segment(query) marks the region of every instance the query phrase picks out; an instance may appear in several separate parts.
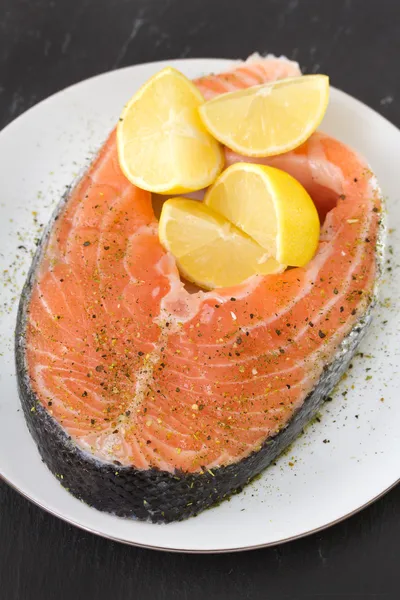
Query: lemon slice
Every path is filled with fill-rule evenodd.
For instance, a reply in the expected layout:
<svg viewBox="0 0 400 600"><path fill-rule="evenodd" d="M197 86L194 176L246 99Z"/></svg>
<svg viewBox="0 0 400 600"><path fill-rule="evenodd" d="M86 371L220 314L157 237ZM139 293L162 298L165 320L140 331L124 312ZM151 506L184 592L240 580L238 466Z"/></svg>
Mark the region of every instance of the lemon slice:
<svg viewBox="0 0 400 600"><path fill-rule="evenodd" d="M319 217L315 206L310 196L301 184L286 172L272 167L246 163L236 163L225 170L208 191L204 199L205 204L244 232L265 249L268 255L275 258L278 263L293 266L305 266L313 256L317 248L320 230Z"/></svg>
<svg viewBox="0 0 400 600"><path fill-rule="evenodd" d="M329 98L329 78L324 75L310 75L293 78L289 78L221 95L203 104L199 109L203 122L216 139L233 150L246 156L260 157L274 155L289 151L303 143L317 128L325 114Z"/></svg>
<svg viewBox="0 0 400 600"><path fill-rule="evenodd" d="M284 267L271 258L262 247L244 233L239 230L222 216L200 202L184 198L174 198L166 201L163 206L159 223L159 238L165 249L174 255L179 269L184 277L203 288L230 287L239 284L252 275L281 272Z"/></svg>
<svg viewBox="0 0 400 600"><path fill-rule="evenodd" d="M183 193L204 188L214 181L223 166L223 157L220 145L207 131L200 118L198 109L204 102L203 97L194 85L182 74L173 68L167 67L158 73L142 86L126 106L119 121L117 129L117 140L119 163L126 177L134 184L143 189L163 194Z"/></svg>

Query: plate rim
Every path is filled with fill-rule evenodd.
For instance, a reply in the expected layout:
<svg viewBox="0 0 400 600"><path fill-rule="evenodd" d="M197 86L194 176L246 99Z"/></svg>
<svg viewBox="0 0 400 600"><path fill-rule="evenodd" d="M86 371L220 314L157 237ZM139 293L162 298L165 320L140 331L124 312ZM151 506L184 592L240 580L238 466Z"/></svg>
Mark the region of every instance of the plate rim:
<svg viewBox="0 0 400 600"><path fill-rule="evenodd" d="M53 516L82 530L122 544L160 551L190 554L220 554L241 552L275 546L306 537L325 530L355 515L383 497L400 483L400 477L378 494L353 510L332 521L324 524L319 527L282 539L253 545L241 546L236 548L202 549L174 548L144 543L116 537L79 522L43 504L37 499L32 497L2 473L0 473L0 479L26 499ZM0 130L0 135L18 122L36 108L47 103L77 87L109 75L142 67L165 66L172 62L177 65L182 64L201 65L203 70L206 64L218 61L228 66L238 59L205 57L207 58L195 57L197 58L173 58L157 61L150 61L127 66L117 69L102 72L76 82L57 91L38 102L19 115ZM396 130L400 136L400 129L385 117L367 104L355 97L331 85L331 87L336 93L357 104L365 110L372 116L377 117Z"/></svg>
<svg viewBox="0 0 400 600"><path fill-rule="evenodd" d="M101 532L77 522L43 505L35 499L33 499L2 475L0 473L0 478L27 500L54 517L58 518L65 523L71 524L81 530L98 536L108 540L130 546L151 550L181 554L225 554L236 553L278 546L284 544L304 538L326 530L352 517L382 498L400 483L400 477L392 484L376 496L352 511L335 520L308 531L276 541L263 543L250 546L245 546L234 548L210 549L189 549L171 548L164 546L159 546L123 539Z"/></svg>
<svg viewBox="0 0 400 600"><path fill-rule="evenodd" d="M149 67L157 65L166 66L172 62L177 63L196 63L203 64L207 62L217 62L225 63L227 66L242 60L240 59L221 57L205 57L181 58L170 58L157 61L148 61L125 66L116 69L106 70L75 82L45 97L37 102L21 113L0 129L0 135L7 130L32 111L39 106L51 101L57 97L85 83L94 81L103 77L141 67ZM330 89L335 91L362 106L362 107L381 119L400 133L400 127L398 127L383 115L363 101L339 88L330 84ZM275 58L282 58L286 60L292 60L282 56ZM269 53L267 56L276 56Z"/></svg>

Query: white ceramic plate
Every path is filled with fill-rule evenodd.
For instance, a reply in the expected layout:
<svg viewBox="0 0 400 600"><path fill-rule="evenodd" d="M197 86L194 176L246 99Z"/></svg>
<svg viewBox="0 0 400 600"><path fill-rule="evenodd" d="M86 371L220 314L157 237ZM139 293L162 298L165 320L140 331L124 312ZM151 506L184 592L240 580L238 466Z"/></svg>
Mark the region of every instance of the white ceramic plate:
<svg viewBox="0 0 400 600"><path fill-rule="evenodd" d="M388 200L389 226L394 229L389 238L392 272L386 271L374 324L361 348L365 358L356 358L346 380L338 387L331 402L322 409L320 421L310 426L288 453L243 492L220 506L182 523L156 525L118 518L90 508L69 495L44 466L25 424L17 392L13 348L13 336L18 298L41 225L45 224L65 188L86 165L117 119L124 103L148 77L163 67L166 63L153 63L128 68L98 76L58 93L22 115L0 133L0 270L1 274L0 377L0 473L12 486L41 507L67 521L97 534L124 542L153 548L194 552L219 552L262 547L302 536L325 527L355 512L381 495L397 482L400 472L400 404L399 400L400 306L396 259L400 254L400 193L398 159L400 155L400 131L368 107L340 91L332 88L330 105L322 129L356 148L367 157ZM198 59L169 62L191 77L226 69L230 61Z"/></svg>

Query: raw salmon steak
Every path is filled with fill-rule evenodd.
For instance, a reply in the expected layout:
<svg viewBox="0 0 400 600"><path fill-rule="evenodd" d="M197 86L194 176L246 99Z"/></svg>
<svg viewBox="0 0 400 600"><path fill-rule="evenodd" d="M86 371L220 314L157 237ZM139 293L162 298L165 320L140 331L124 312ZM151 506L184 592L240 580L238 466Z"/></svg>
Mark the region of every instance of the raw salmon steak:
<svg viewBox="0 0 400 600"><path fill-rule="evenodd" d="M296 177L310 192L321 216L320 242L316 255L306 268L292 268L281 274L253 277L235 288L189 293L180 278L173 258L160 246L151 195L130 184L119 168L113 131L88 171L61 202L41 242L21 297L16 333L16 356L20 395L27 422L45 463L72 494L97 509L158 523L186 519L239 490L281 453L298 435L343 374L371 320L379 268L381 201L375 180L365 161L343 143L317 132L304 145L287 154L261 161L284 169ZM195 80L205 97L301 73L296 63L267 56L238 64L232 71ZM245 160L226 150L227 163Z"/></svg>

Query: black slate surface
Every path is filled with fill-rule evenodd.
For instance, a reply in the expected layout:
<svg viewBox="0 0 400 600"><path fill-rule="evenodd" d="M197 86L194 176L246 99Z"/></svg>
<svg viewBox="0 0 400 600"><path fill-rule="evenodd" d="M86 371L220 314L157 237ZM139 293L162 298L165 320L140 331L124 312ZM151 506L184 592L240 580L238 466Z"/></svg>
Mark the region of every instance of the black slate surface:
<svg viewBox="0 0 400 600"><path fill-rule="evenodd" d="M125 65L166 58L207 56L244 57L253 51L281 53L296 59L309 72L328 72L334 85L361 99L400 127L400 79L399 75L400 43L400 2L396 0L0 0L0 128L31 106L59 89L92 75ZM278 547L235 555L215 556L173 555L123 546L78 530L43 512L0 482L0 598L6 600L120 599L155 600L251 599L330 600L392 600L400 597L400 581L398 563L400 531L400 487L356 516L322 533Z"/></svg>

